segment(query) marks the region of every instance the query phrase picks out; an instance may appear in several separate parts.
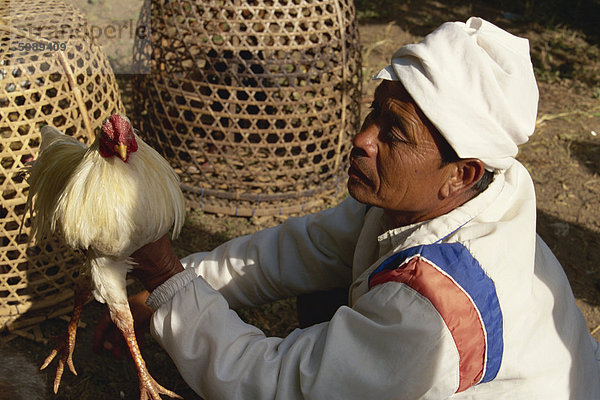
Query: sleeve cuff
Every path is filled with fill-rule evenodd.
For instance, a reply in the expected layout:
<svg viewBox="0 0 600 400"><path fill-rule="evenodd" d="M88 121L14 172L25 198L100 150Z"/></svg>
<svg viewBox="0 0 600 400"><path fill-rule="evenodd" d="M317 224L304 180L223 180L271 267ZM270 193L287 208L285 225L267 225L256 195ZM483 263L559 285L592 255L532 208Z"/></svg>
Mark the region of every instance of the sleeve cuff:
<svg viewBox="0 0 600 400"><path fill-rule="evenodd" d="M146 305L150 307L154 310L156 310L165 303L169 301L179 290L198 277L194 268L189 268L173 276L159 286L154 290L152 292L146 301Z"/></svg>

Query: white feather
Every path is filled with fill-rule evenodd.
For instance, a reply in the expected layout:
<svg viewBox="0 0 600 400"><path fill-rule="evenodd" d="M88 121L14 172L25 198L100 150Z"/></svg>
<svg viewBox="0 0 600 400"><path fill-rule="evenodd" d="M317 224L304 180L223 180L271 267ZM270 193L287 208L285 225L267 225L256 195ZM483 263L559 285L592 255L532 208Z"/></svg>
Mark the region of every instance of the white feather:
<svg viewBox="0 0 600 400"><path fill-rule="evenodd" d="M53 217L59 197L67 183L71 178L74 170L78 166L86 152L87 148L84 144L69 136L63 134L55 128L48 126L41 127L42 140L40 153L34 163L27 168L28 176L29 190L26 208L31 211L31 235L39 241L56 231L56 227L53 222Z"/></svg>
<svg viewBox="0 0 600 400"><path fill-rule="evenodd" d="M65 240L74 247L90 248L101 254L122 258L129 256L136 249L161 237L173 227L173 238L178 235L184 222L185 204L179 185L179 179L166 161L155 151L136 136L138 151L131 153L127 164L117 157L104 158L99 154L97 141L91 146L74 172L58 201L55 217L57 222L63 227Z"/></svg>
<svg viewBox="0 0 600 400"><path fill-rule="evenodd" d="M96 300L102 303L106 303L111 307L116 304L127 305L126 276L127 272L131 270L133 264L129 259L121 260L117 260L106 257L93 257L89 259L89 269L93 285L93 294Z"/></svg>
<svg viewBox="0 0 600 400"><path fill-rule="evenodd" d="M132 265L128 257L137 249L160 238L172 228L174 239L180 233L185 217L185 201L179 186L179 179L166 160L137 136L138 150L130 154L126 163L117 157L104 158L98 153L99 143L98 139L87 149L83 144L51 127L43 127L42 152L29 170L30 191L27 205L32 211L32 230L38 240L49 234L61 234L70 246L89 251L85 269L90 271L96 299L110 304L126 302L125 278Z"/></svg>

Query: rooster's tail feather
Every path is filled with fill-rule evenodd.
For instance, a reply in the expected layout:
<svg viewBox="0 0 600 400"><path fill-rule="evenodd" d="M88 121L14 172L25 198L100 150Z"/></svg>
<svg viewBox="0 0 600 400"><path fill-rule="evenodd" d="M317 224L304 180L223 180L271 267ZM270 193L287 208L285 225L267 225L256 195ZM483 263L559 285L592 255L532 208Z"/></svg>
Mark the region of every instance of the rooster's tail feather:
<svg viewBox="0 0 600 400"><path fill-rule="evenodd" d="M41 128L42 141L38 158L25 169L27 180L30 186L24 215L24 219L29 212L31 220L31 231L30 238L34 237L39 241L45 236L54 232L56 227L56 221L55 217L56 205L70 177L77 166L81 161L87 149L85 145L71 136L65 135L52 126L45 126Z"/></svg>

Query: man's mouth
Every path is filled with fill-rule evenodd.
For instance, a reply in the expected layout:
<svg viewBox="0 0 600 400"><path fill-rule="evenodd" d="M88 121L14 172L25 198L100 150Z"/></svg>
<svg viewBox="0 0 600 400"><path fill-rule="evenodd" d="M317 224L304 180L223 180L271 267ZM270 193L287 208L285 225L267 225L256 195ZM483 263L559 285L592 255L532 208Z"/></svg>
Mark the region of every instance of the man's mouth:
<svg viewBox="0 0 600 400"><path fill-rule="evenodd" d="M360 181L365 183L369 183L371 181L368 178L356 164L358 163L354 160L356 159L351 159L350 161L350 165L348 170L348 174L351 179Z"/></svg>

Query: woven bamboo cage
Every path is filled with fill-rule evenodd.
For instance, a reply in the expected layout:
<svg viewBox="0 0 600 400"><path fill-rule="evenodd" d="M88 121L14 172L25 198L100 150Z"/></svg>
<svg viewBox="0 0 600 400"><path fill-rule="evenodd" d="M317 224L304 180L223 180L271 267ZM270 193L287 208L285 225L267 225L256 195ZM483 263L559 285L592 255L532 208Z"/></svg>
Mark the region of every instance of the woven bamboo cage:
<svg viewBox="0 0 600 400"><path fill-rule="evenodd" d="M209 212L243 216L262 215L292 215L323 207L326 202L336 201L346 194L345 181L350 141L360 122L359 107L361 72L358 34L353 0L235 0L146 2L140 22L151 18L151 35L136 38L134 61L143 74L138 87L138 102L147 121L143 134L169 160L181 177L182 187L191 206Z"/></svg>
<svg viewBox="0 0 600 400"><path fill-rule="evenodd" d="M40 126L48 124L89 144L103 119L116 112L124 112L117 84L109 64L100 47L89 39L86 20L80 12L57 0L0 2L0 14L3 22L0 26L0 298L0 330L11 330L38 323L45 319L66 313L73 307L69 300L82 256L51 239L37 247L28 241L29 221L24 214L28 188L22 173L25 164L37 156L40 143Z"/></svg>

